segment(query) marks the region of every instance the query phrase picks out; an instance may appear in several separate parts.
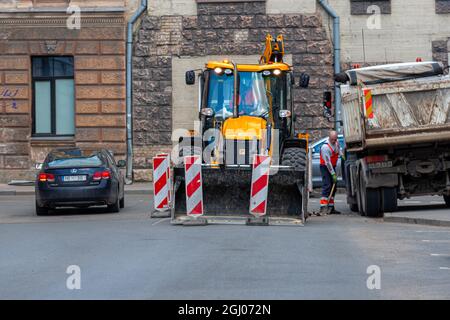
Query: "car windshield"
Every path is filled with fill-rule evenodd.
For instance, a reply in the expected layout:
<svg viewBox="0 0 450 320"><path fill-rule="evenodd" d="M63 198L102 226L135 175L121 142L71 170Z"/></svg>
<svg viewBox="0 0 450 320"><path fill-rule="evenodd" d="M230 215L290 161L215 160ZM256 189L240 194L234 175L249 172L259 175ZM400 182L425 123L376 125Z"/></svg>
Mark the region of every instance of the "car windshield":
<svg viewBox="0 0 450 320"><path fill-rule="evenodd" d="M275 100L279 102L277 98L272 96L272 92L275 88L279 89L284 80L280 77L270 76L264 77L261 72L240 72L239 107L239 115L260 116L267 116L269 109L269 102ZM216 117L227 118L232 116L233 112L233 99L234 75L218 74L211 72L209 82L208 107L213 109ZM283 90L277 90L278 95L284 96Z"/></svg>
<svg viewBox="0 0 450 320"><path fill-rule="evenodd" d="M46 162L46 166L49 168L60 168L83 167L98 167L103 165L103 161L99 158L98 152L85 151L78 149L74 149L72 150L60 150L50 153Z"/></svg>

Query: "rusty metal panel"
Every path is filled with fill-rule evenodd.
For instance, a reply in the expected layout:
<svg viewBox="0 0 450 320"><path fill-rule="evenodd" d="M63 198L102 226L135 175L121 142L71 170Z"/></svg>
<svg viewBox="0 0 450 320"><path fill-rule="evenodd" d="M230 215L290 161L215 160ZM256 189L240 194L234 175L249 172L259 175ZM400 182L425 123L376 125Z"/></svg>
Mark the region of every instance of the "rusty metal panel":
<svg viewBox="0 0 450 320"><path fill-rule="evenodd" d="M346 143L351 145L350 150L355 151L368 147L380 147L402 143L415 143L435 141L448 141L450 136L450 76L440 76L408 80L361 87L345 85L341 86L342 96L342 112L341 116L344 123L344 131ZM373 102L372 106L374 117L369 120L365 114L365 109L363 104L362 89L371 89Z"/></svg>
<svg viewBox="0 0 450 320"><path fill-rule="evenodd" d="M373 95L373 105L374 119L368 119L367 123L368 133L372 130L384 130L393 129L396 131L403 129L416 128L431 129L436 126L450 124L449 118L450 98L450 88L433 90L392 93Z"/></svg>

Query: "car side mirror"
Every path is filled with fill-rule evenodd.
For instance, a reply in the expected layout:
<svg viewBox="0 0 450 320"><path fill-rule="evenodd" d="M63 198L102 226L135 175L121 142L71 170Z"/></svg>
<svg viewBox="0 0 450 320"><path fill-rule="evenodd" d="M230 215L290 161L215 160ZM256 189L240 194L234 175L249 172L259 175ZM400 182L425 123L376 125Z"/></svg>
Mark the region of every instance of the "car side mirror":
<svg viewBox="0 0 450 320"><path fill-rule="evenodd" d="M304 73L303 72L300 76L299 82L299 86L302 88L308 88L310 79L310 76L308 74Z"/></svg>
<svg viewBox="0 0 450 320"><path fill-rule="evenodd" d="M195 84L195 80L196 74L195 76L195 71L191 70L189 71L187 71L185 75L185 81L187 85L193 85Z"/></svg>
<svg viewBox="0 0 450 320"><path fill-rule="evenodd" d="M126 167L126 161L124 160L119 160L117 163L117 167L119 168L123 168Z"/></svg>

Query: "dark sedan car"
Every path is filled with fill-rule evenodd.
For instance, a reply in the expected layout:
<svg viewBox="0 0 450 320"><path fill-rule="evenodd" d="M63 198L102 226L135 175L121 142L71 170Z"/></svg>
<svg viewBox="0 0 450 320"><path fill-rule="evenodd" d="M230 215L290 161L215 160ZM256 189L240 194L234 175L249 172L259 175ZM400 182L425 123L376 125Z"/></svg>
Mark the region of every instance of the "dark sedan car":
<svg viewBox="0 0 450 320"><path fill-rule="evenodd" d="M100 205L107 205L109 212L118 212L123 208L125 203L124 194L124 178L119 168L125 166L125 160L120 160L117 165L112 154L107 150L91 151L74 148L69 149L55 149L48 154L37 177L35 185L36 203L36 215L46 215L49 210L58 207L86 207Z"/></svg>

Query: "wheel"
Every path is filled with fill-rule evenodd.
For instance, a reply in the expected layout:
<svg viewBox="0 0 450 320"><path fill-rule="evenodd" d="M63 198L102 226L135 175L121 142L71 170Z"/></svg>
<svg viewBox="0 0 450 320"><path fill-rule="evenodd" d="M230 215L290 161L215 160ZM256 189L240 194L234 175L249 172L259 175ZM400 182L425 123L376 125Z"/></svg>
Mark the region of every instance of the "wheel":
<svg viewBox="0 0 450 320"><path fill-rule="evenodd" d="M357 211L361 216L365 216L366 215L364 209L362 201L361 188L361 173L359 170L358 175L356 190L356 197L357 203L356 205L358 209Z"/></svg>
<svg viewBox="0 0 450 320"><path fill-rule="evenodd" d="M48 215L49 209L45 207L40 207L36 201L35 205L36 211L36 215L41 216Z"/></svg>
<svg viewBox="0 0 450 320"><path fill-rule="evenodd" d="M302 148L294 147L290 147L292 148L288 148L284 149L281 159L281 165L290 166L291 166L300 171L304 171L306 166L306 150Z"/></svg>
<svg viewBox="0 0 450 320"><path fill-rule="evenodd" d="M354 212L359 212L358 204L357 203L353 203L349 205L351 211Z"/></svg>
<svg viewBox="0 0 450 320"><path fill-rule="evenodd" d="M116 213L120 211L120 195L118 190L117 195L117 197L115 203L106 207L108 207L108 211L112 213Z"/></svg>
<svg viewBox="0 0 450 320"><path fill-rule="evenodd" d="M450 208L450 196L444 195L444 200L448 208L449 206Z"/></svg>
<svg viewBox="0 0 450 320"><path fill-rule="evenodd" d="M381 191L382 195L383 211L386 212L393 212L397 211L398 207L397 198L397 188L393 187L395 188L382 188Z"/></svg>
<svg viewBox="0 0 450 320"><path fill-rule="evenodd" d="M382 205L380 189L374 188L367 188L362 172L360 172L359 177L359 182L360 180L358 191L359 189L359 195L360 199L358 205L359 210L361 214L366 216L375 218L384 216Z"/></svg>
<svg viewBox="0 0 450 320"><path fill-rule="evenodd" d="M125 196L123 196L122 199L121 198L119 204L120 208L124 208L125 206Z"/></svg>

